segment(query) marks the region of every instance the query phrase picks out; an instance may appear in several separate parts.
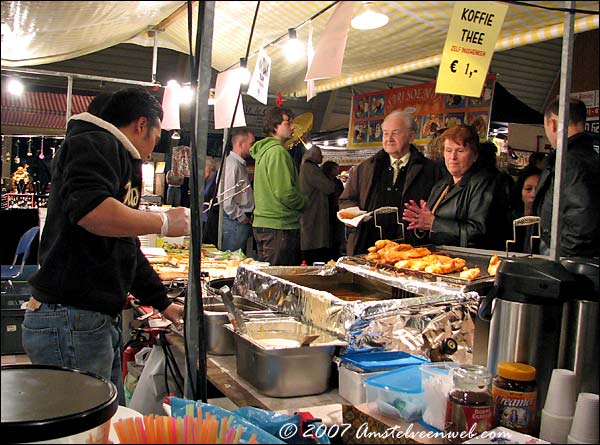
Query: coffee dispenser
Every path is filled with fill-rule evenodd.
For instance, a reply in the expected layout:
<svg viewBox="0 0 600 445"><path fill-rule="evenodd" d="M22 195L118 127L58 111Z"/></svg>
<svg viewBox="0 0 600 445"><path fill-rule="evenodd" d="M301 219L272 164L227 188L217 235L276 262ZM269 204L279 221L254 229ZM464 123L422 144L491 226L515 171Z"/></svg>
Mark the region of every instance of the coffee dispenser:
<svg viewBox="0 0 600 445"><path fill-rule="evenodd" d="M600 354L600 307L599 264L598 259L584 258L566 258L561 260L561 264L570 272L583 282L588 281L587 291L585 285L564 305L561 338L559 350L558 367L573 370L576 374L577 392L599 393L599 373L598 358Z"/></svg>
<svg viewBox="0 0 600 445"><path fill-rule="evenodd" d="M494 376L499 362L519 362L535 366L538 391L538 405L543 408L552 370L558 367L564 301L574 298L581 289L581 282L562 265L550 260L538 258L515 258L503 259L497 272L493 288L480 309L480 315L485 319L491 319L489 333L487 367Z"/></svg>

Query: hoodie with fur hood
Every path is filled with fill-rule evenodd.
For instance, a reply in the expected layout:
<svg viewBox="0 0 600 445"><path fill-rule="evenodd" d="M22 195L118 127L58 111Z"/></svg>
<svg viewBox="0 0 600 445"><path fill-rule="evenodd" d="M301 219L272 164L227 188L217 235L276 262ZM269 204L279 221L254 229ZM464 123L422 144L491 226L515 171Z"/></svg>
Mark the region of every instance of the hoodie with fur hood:
<svg viewBox="0 0 600 445"><path fill-rule="evenodd" d="M138 237L108 237L92 234L77 224L82 218L106 199L113 198L132 208L138 208L142 189L141 159L138 151L122 132L111 124L87 112L72 117L69 123L65 140L57 153L52 166L52 185L48 207L48 214L40 242L39 255L40 270L30 279L33 296L41 302L66 305L115 316L123 309L129 291L144 304L163 310L169 303L164 286L141 251Z"/></svg>
<svg viewBox="0 0 600 445"><path fill-rule="evenodd" d="M255 205L253 227L290 230L300 229L300 218L307 199L299 190L298 177L292 158L279 140L273 137L266 137L253 145L250 151L251 156L255 159L254 182L253 186Z"/></svg>

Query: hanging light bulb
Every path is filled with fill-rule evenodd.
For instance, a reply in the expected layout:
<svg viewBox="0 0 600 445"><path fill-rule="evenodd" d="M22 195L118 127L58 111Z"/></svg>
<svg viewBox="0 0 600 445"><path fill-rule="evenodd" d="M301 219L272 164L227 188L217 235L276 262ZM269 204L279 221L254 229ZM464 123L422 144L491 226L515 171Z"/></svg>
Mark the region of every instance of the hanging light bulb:
<svg viewBox="0 0 600 445"><path fill-rule="evenodd" d="M190 85L185 85L180 88L178 96L180 105L181 104L187 104L191 103L194 96L194 92L191 87Z"/></svg>
<svg viewBox="0 0 600 445"><path fill-rule="evenodd" d="M240 76L240 83L243 85L247 85L249 82L251 77L251 73L247 67L247 59L245 58L241 58L240 61L240 66L239 70Z"/></svg>
<svg viewBox="0 0 600 445"><path fill-rule="evenodd" d="M368 30L380 28L388 23L389 19L387 15L374 11L374 1L363 1L358 15L352 19L351 26L356 29L363 30Z"/></svg>
<svg viewBox="0 0 600 445"><path fill-rule="evenodd" d="M7 89L7 91L11 94L16 96L20 96L23 92L24 90L24 86L22 82L18 79L14 78L8 82Z"/></svg>
<svg viewBox="0 0 600 445"><path fill-rule="evenodd" d="M288 41L285 46L286 57L289 62L294 62L304 58L305 49L303 44L298 40L297 35L296 29L290 28L288 31Z"/></svg>

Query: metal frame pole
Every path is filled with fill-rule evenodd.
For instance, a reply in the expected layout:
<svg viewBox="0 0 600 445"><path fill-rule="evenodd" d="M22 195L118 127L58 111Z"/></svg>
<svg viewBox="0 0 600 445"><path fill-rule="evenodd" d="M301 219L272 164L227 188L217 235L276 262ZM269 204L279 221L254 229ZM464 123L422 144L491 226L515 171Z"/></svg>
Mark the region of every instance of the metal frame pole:
<svg viewBox="0 0 600 445"><path fill-rule="evenodd" d="M72 114L72 98L73 82L73 78L70 76L68 76L67 96L66 111L66 124L68 124L68 122Z"/></svg>
<svg viewBox="0 0 600 445"><path fill-rule="evenodd" d="M160 86L160 84L152 82L139 81L126 79L114 78L66 72L50 71L27 68L6 68L2 67L1 71L12 72L40 75L44 75L58 77L70 77L80 79L93 80L117 83L130 84L144 86Z"/></svg>
<svg viewBox="0 0 600 445"><path fill-rule="evenodd" d="M206 371L207 373L206 338L204 326L204 315L200 277L201 261L202 229L202 218L203 200L201 194L204 188L204 175L208 135L208 93L212 71L212 44L215 1L198 2L199 16L196 30L201 35L196 37L196 54L200 54L195 60L198 65L197 76L195 117L192 144L192 169L190 177L191 205L190 269L188 284L188 295L186 299L187 311L185 323L185 337L188 347L189 368L195 371L190 375L186 375L184 390L185 397L206 402L207 392Z"/></svg>
<svg viewBox="0 0 600 445"><path fill-rule="evenodd" d="M558 123L558 132L556 152L556 160L554 172L553 208L551 226L550 255L551 259L558 262L560 258L560 242L562 207L562 182L566 169L566 164L563 162L566 157L568 142L569 112L569 106L571 86L575 14L571 12L565 12L565 19L563 33L563 42L562 49ZM570 9L575 9L575 1L565 1L565 8Z"/></svg>

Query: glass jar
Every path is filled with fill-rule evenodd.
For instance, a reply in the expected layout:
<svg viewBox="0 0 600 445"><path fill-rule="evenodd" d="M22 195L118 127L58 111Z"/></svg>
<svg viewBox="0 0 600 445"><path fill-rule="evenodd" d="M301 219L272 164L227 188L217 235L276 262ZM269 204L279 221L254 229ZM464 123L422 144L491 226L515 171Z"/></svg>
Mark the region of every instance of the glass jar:
<svg viewBox="0 0 600 445"><path fill-rule="evenodd" d="M453 387L448 397L445 422L445 438L447 443L463 442L491 429L493 425L493 403L491 387L492 376L486 367L475 365L462 365L453 372Z"/></svg>
<svg viewBox="0 0 600 445"><path fill-rule="evenodd" d="M537 396L536 379L536 369L532 366L526 364L511 362L500 362L497 367L497 374L493 381L492 391L494 402L494 425L506 427L525 434L534 434Z"/></svg>

